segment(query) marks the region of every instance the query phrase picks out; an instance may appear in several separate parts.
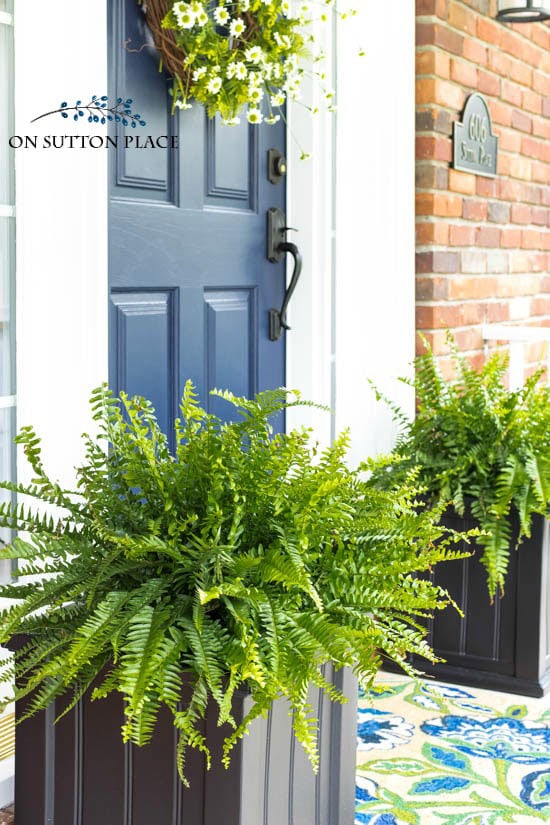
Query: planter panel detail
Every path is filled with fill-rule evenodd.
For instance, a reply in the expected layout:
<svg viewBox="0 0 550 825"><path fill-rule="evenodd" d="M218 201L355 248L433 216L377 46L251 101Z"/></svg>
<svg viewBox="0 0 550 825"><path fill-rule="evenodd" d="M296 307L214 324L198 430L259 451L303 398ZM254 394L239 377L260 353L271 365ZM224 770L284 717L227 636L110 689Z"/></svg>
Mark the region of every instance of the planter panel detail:
<svg viewBox="0 0 550 825"><path fill-rule="evenodd" d="M180 783L175 764L177 737L168 711L160 715L152 742L143 748L122 744L120 733L123 717L123 701L117 694L93 703L88 697L54 726L55 716L63 710L62 702L16 727L16 825L181 825L352 825L354 818L356 687L350 673L334 673L334 681L351 699L346 706L334 705L315 689L310 699L320 721L320 772L315 776L307 759L293 735L287 707L282 701L275 703L268 718L255 720L247 737L234 748L230 769L225 770L220 763L221 747L228 728L217 728L217 712L208 713L205 721L206 733L213 755L212 769L206 772L203 757L189 750L185 770L191 784L189 790ZM241 720L250 700L245 694L236 697L234 710L236 721ZM21 715L25 708L21 701L16 711Z"/></svg>
<svg viewBox="0 0 550 825"><path fill-rule="evenodd" d="M447 661L434 665L419 657L412 657L413 665L441 680L538 697L543 696L550 688L550 521L535 515L532 524L532 536L521 543L517 551L512 549L504 596L490 605L486 582L486 573L480 561L481 548L475 546L473 556L467 559L439 564L432 575L434 581L447 589L464 613L463 619L452 607L436 614L429 624L429 642L436 653ZM472 517L463 518L454 513L448 513L443 520L446 525L458 530L467 530L477 525ZM514 548L518 529L517 516L512 521Z"/></svg>

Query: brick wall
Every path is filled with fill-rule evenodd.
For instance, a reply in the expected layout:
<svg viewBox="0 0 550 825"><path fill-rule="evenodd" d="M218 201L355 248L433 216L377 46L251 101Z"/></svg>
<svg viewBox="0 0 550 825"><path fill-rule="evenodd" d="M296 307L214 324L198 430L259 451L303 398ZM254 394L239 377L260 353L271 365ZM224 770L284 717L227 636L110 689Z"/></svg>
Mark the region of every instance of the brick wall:
<svg viewBox="0 0 550 825"><path fill-rule="evenodd" d="M550 326L550 27L545 23L509 26L495 21L496 0L416 0L417 24L417 224L417 326L440 356L442 368L447 369L445 329L452 329L461 350L468 352L474 364L483 359L482 323L507 322ZM498 176L494 180L451 169L452 123L459 118L467 96L476 91L483 94L489 105L494 131L499 137ZM542 355L537 345L529 348L529 359L535 363Z"/></svg>

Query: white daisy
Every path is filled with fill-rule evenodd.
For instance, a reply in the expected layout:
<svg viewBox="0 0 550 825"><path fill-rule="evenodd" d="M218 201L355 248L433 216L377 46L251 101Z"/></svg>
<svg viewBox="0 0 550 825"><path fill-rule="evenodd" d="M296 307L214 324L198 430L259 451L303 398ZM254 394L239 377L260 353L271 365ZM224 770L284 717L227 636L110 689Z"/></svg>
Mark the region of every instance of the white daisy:
<svg viewBox="0 0 550 825"><path fill-rule="evenodd" d="M236 37L240 36L244 32L246 28L244 21L240 18L236 18L231 22L230 29L230 35Z"/></svg>
<svg viewBox="0 0 550 825"><path fill-rule="evenodd" d="M236 116L231 118L225 119L222 120L222 124L228 126L235 126L239 124L240 124L240 118Z"/></svg>
<svg viewBox="0 0 550 825"><path fill-rule="evenodd" d="M245 56L247 60L253 63L258 64L262 61L263 56L263 52L260 46L255 46L248 48L245 52Z"/></svg>
<svg viewBox="0 0 550 825"><path fill-rule="evenodd" d="M284 104L285 100L285 96L284 92L280 91L270 96L270 101L272 106L276 107L280 107Z"/></svg>
<svg viewBox="0 0 550 825"><path fill-rule="evenodd" d="M246 66L243 61L235 62L235 77L240 80L245 80L248 74Z"/></svg>
<svg viewBox="0 0 550 825"><path fill-rule="evenodd" d="M183 29L191 29L195 24L195 17L188 3L180 2L175 4L173 8L176 18L179 27Z"/></svg>
<svg viewBox="0 0 550 825"><path fill-rule="evenodd" d="M192 77L193 81L197 82L199 80L206 74L207 69L204 66L199 68L194 71Z"/></svg>
<svg viewBox="0 0 550 825"><path fill-rule="evenodd" d="M261 87L257 87L251 86L253 87L249 87L248 98L250 102L256 104L260 103L264 96L264 92Z"/></svg>
<svg viewBox="0 0 550 825"><path fill-rule="evenodd" d="M192 109L192 104L191 104L186 101L181 100L177 100L175 104L176 107L182 110L187 110Z"/></svg>
<svg viewBox="0 0 550 825"><path fill-rule="evenodd" d="M262 121L262 114L259 108L254 107L248 110L247 117L248 123L255 124L260 124Z"/></svg>
<svg viewBox="0 0 550 825"><path fill-rule="evenodd" d="M277 123L280 119L280 115L273 115L273 114L268 117L265 118L265 122L270 125L273 125Z"/></svg>
<svg viewBox="0 0 550 825"><path fill-rule="evenodd" d="M216 76L210 79L207 84L207 89L209 93L213 94L217 94L220 90L222 86L222 81L220 77Z"/></svg>
<svg viewBox="0 0 550 825"><path fill-rule="evenodd" d="M219 6L214 10L213 14L215 22L220 25L224 25L228 22L229 18L229 14L227 10L223 6Z"/></svg>

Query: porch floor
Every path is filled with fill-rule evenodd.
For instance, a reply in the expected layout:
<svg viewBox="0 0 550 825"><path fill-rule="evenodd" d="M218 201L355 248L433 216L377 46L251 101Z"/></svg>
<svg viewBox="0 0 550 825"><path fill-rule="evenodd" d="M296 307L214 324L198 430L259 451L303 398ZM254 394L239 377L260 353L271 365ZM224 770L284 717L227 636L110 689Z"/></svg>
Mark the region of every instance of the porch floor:
<svg viewBox="0 0 550 825"><path fill-rule="evenodd" d="M401 675L384 673L379 676L375 690L368 696L360 695L358 721L356 825L491 825L532 823L550 821L550 698L536 699L422 680L419 684Z"/></svg>

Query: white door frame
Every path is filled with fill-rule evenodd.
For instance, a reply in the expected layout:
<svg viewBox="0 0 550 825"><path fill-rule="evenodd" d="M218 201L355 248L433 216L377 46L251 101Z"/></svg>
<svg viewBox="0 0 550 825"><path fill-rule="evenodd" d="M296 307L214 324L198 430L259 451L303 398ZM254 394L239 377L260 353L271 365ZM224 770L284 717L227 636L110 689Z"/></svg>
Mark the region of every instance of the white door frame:
<svg viewBox="0 0 550 825"><path fill-rule="evenodd" d="M323 24L329 78L338 56L337 91L338 113L311 116L297 103L289 111L290 128L313 158L303 162L290 134L289 219L300 230L297 239L305 259L304 273L291 305L287 373L287 386L299 388L305 397L330 405L336 416L294 414L288 422L313 424L323 441L345 425L354 427L354 460L391 443L392 432L387 413L375 405L366 381L367 375L410 406L412 400L393 379L407 370L414 352L414 1L407 0L392 23L391 38L385 36L387 20L380 3L362 7L357 17L339 24L337 33ZM89 427L88 391L107 377L107 247L108 175L106 150L20 150L16 154L17 198L18 425L34 423L44 437L45 454L55 474L68 481L81 454L80 433ZM107 90L106 3L98 3L91 14L89 0L21 0L15 5L17 134L63 133L63 122L48 118L30 126L30 119L64 99ZM361 45L367 55L357 57ZM21 479L27 468L19 466Z"/></svg>

